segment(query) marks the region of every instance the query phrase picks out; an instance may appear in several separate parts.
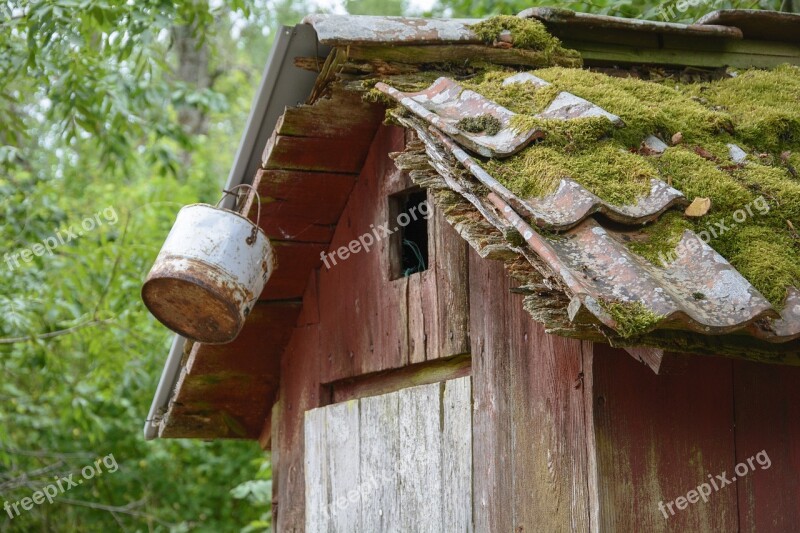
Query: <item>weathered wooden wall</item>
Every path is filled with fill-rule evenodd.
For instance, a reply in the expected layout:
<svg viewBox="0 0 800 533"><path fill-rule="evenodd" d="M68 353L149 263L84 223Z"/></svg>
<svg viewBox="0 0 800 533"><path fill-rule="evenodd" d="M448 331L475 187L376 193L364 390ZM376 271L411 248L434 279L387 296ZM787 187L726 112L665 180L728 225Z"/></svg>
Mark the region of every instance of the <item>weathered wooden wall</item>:
<svg viewBox="0 0 800 533"><path fill-rule="evenodd" d="M595 345L590 371L593 376L590 394L594 412L590 420L595 438L590 441L590 454L596 453L599 531L710 531L777 532L800 531L800 368L741 362L723 358L667 354L661 375L657 376L623 352L603 345ZM736 482L712 491L706 502L682 503L684 510L672 505L673 513L659 508L705 483L710 483L709 475L721 485L718 475ZM755 461L744 476L735 475L735 465L746 462L763 450L772 463L765 469Z"/></svg>
<svg viewBox="0 0 800 533"><path fill-rule="evenodd" d="M481 259L476 253L470 251L470 311L473 366L474 423L474 512L476 532L589 531L589 505L583 384L581 378L584 351L592 347L581 342L547 335L523 308L521 295L510 292L512 285L501 262Z"/></svg>
<svg viewBox="0 0 800 533"><path fill-rule="evenodd" d="M403 507L425 510L426 527L441 524L442 517L463 507L464 501L450 498L440 505L421 498L423 478L451 467L441 462L446 417L415 425L426 417L411 393L408 386L472 374L472 436L458 445L472 447L472 519L475 531L800 531L800 369L738 362L720 358L666 354L660 376L619 349L547 335L527 313L501 263L478 258L438 214L431 221L430 270L405 278L390 280L388 237L370 251L353 254L329 269L315 270L306 283L302 311L282 359L279 397L272 414L275 516L278 531L341 531L359 523L362 531L414 531L418 515L403 513ZM395 169L387 153L403 149L403 130L381 126L328 248L333 251L389 219L388 196L411 187L407 177ZM333 476L357 471L359 482L409 461L417 466L380 488L368 505L354 505L326 518L318 511L333 501L330 495L353 489ZM771 457L772 467L755 471L666 519L659 508L719 474L763 450ZM313 440L304 431L305 412L339 402L344 402L309 414ZM449 398L430 393L431 406L445 407ZM369 428L389 426L395 429L371 434ZM404 433L419 440L398 444Z"/></svg>
<svg viewBox="0 0 800 533"><path fill-rule="evenodd" d="M319 281L319 318L326 326L322 332L323 357L322 380L328 382L432 359L468 353L468 297L466 253L467 245L438 212L429 222L429 270L409 277L390 280L390 238L382 238L371 251L353 254L328 269L322 268ZM342 215L329 249L333 251L346 246L375 227L388 223L391 230L398 225L389 215L389 196L409 189L412 185L407 175L396 169L387 153L403 150L405 131L395 127L382 127L378 132L364 167Z"/></svg>
<svg viewBox="0 0 800 533"><path fill-rule="evenodd" d="M509 291L514 286L500 264L471 255L469 268L474 409L474 494L476 531L703 531L800 532L800 368L740 362L725 358L667 354L659 376L624 352L605 345L579 342L547 335L522 309L522 297ZM733 484L712 491L707 502L699 501L664 517L658 503L665 505L718 475L735 476L734 468L764 450L773 464L767 470L758 464Z"/></svg>
<svg viewBox="0 0 800 533"><path fill-rule="evenodd" d="M368 252L362 251L313 272L306 283L301 312L281 361L281 381L278 399L261 440L272 443L274 470L273 501L277 531L302 531L305 525L305 503L303 418L305 411L345 398L366 396L419 383L426 383L469 374L469 314L467 266L467 245L437 211L429 221L429 270L404 278L390 281L389 238L382 239ZM390 222L390 230L397 224L389 218L389 196L412 187L407 175L397 171L388 153L404 149L405 131L394 127L380 127L327 249L338 250L374 227ZM310 173L302 176L305 181L319 179ZM293 266L279 264L279 269Z"/></svg>
<svg viewBox="0 0 800 533"><path fill-rule="evenodd" d="M407 388L383 395L345 402L309 411L305 418L305 441L312 444L306 449L306 531L313 532L472 532L471 464L472 460L471 390L469 377L439 383Z"/></svg>

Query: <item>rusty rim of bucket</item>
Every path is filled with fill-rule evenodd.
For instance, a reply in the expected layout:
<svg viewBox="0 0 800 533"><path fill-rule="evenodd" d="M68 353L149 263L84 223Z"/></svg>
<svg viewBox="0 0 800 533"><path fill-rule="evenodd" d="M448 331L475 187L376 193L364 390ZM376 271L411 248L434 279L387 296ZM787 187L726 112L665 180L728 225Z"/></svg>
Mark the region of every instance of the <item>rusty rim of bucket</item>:
<svg viewBox="0 0 800 533"><path fill-rule="evenodd" d="M142 288L142 298L149 311L161 322L170 329L189 339L206 344L222 344L232 341L239 333L243 325L239 315L239 308L228 298L220 292L219 288L179 272L170 272L168 276L147 280ZM209 270L219 270L216 266L198 259L193 259Z"/></svg>

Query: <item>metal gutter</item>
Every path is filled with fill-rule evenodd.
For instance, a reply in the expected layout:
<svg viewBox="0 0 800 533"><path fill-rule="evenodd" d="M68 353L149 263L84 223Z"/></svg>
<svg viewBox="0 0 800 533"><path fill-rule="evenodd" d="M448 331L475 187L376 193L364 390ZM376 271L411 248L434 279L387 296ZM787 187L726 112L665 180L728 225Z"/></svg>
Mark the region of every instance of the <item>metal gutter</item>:
<svg viewBox="0 0 800 533"><path fill-rule="evenodd" d="M325 56L330 47L320 45L314 30L309 24L299 24L293 27L281 26L274 43L261 82L254 99L244 132L225 186L226 190L238 184L251 182L261 164L261 152L286 107L303 104L311 93L318 74L297 68L294 64L294 57ZM175 335L143 429L145 440L151 440L159 437L161 419L168 410L170 400L174 393L174 389L180 375L181 361L186 341L182 336ZM229 196L223 201L222 207L231 208L235 198Z"/></svg>

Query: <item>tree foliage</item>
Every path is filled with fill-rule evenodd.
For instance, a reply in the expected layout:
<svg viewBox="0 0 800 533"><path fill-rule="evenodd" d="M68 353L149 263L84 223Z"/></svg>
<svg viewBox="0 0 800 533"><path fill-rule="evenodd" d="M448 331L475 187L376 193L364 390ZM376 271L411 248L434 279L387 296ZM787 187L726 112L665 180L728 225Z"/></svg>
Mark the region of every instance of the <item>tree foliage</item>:
<svg viewBox="0 0 800 533"><path fill-rule="evenodd" d="M231 164L278 20L275 13L294 23L301 15L288 2L202 1L39 0L0 3L0 237L3 259L0 268L0 500L13 503L111 453L120 470L98 476L12 519L4 509L0 515L0 530L89 531L224 531L254 523L257 530L270 522L264 499L237 499L231 489L255 476L264 460L258 446L252 443L173 441L144 442L141 432L172 335L147 313L139 297L140 287L180 206L215 199ZM37 255L45 243L58 243Z"/></svg>

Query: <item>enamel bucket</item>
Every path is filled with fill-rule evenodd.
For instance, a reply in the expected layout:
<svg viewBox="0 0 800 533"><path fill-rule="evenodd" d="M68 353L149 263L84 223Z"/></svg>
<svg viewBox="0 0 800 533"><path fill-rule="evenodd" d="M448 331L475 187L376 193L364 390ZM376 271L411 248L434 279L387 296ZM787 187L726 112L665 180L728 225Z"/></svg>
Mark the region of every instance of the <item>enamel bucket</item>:
<svg viewBox="0 0 800 533"><path fill-rule="evenodd" d="M165 326L188 339L207 344L224 344L236 339L273 269L273 252L268 239L258 225L260 217L260 199L256 198L259 213L256 224L237 212L206 204L192 204L182 208L159 254L142 287L142 298L149 311Z"/></svg>

